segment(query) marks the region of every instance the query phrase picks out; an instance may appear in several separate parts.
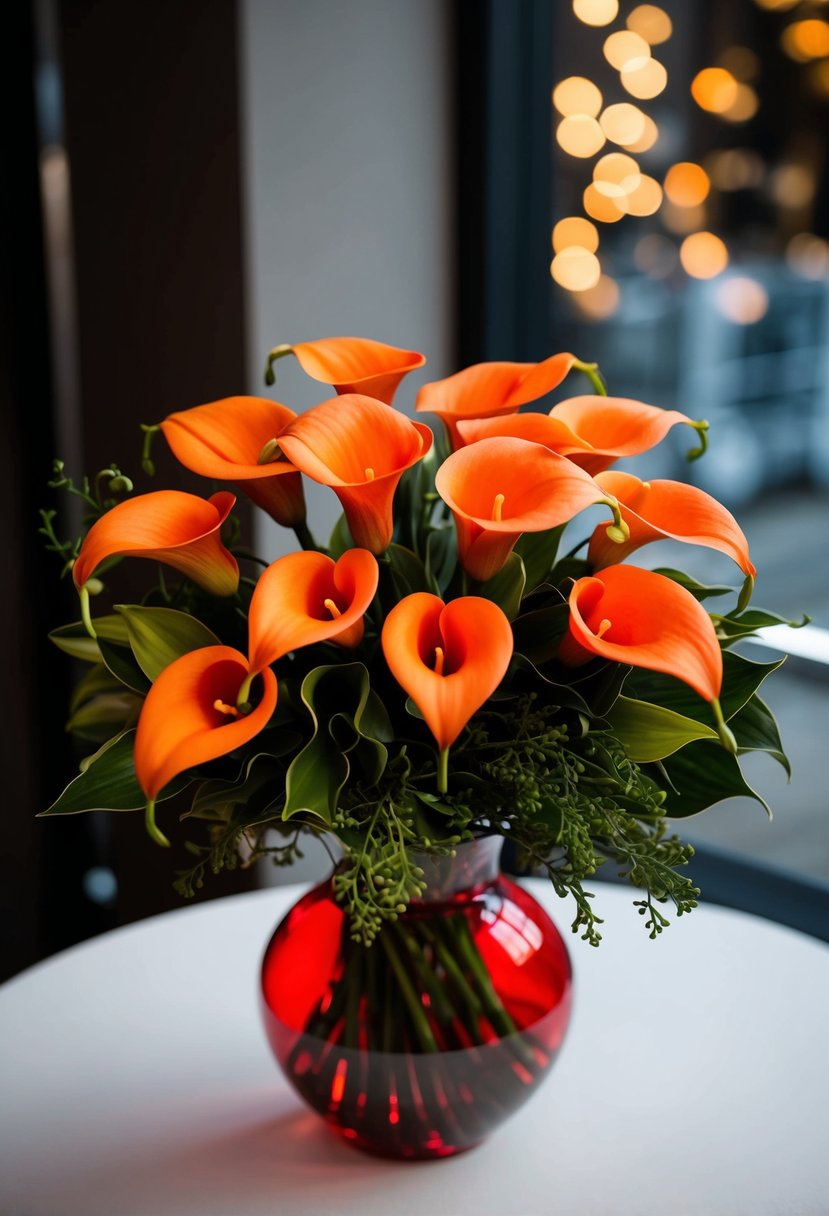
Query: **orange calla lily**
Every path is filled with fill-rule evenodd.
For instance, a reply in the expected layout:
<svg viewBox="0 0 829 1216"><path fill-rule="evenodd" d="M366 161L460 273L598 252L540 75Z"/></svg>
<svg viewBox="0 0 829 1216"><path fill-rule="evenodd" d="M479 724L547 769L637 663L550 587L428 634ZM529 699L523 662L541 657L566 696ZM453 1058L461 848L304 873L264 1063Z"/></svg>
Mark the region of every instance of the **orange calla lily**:
<svg viewBox="0 0 829 1216"><path fill-rule="evenodd" d="M490 362L473 365L445 379L426 384L418 393L415 407L418 412L427 411L438 415L446 426L453 448L459 446L458 425L464 419L492 418L515 413L521 405L537 400L556 388L579 361L571 354L563 352L538 363Z"/></svg>
<svg viewBox="0 0 829 1216"><path fill-rule="evenodd" d="M295 355L304 372L315 380L333 386L338 394L361 393L390 404L401 380L407 373L425 364L426 358L420 353L399 348L369 339L341 337L277 346L270 352L266 372L266 383L274 383L273 364L275 360L288 354Z"/></svg>
<svg viewBox="0 0 829 1216"><path fill-rule="evenodd" d="M436 596L426 593L415 593L404 598L388 614L382 630L382 646L389 669L420 710L442 754L452 745L471 717L495 690L505 674L513 654L513 637L510 625L502 610L491 601L473 596L457 598L446 604Z"/></svg>
<svg viewBox="0 0 829 1216"><path fill-rule="evenodd" d="M383 553L390 543L393 529L392 500L401 475L431 449L432 434L428 427L412 421L372 398L356 394L347 394L318 405L297 418L280 436L280 447L295 466L316 482L331 487L340 499L353 538L357 545L377 554Z"/></svg>
<svg viewBox="0 0 829 1216"><path fill-rule="evenodd" d="M256 397L236 396L171 414L160 425L169 446L180 463L199 475L222 481L234 481L258 505L282 525L292 527L305 520L306 511L300 474L282 455L278 446L279 435L296 417L295 412L276 402Z"/></svg>
<svg viewBox="0 0 829 1216"><path fill-rule="evenodd" d="M602 525L598 525L590 541L587 560L598 570L624 560L627 555L649 542L667 538L706 546L730 556L751 581L756 575L756 568L750 559L748 541L732 514L716 500L699 488L670 480L643 481L631 474L613 471L599 474L595 480L607 494L616 498L623 518L629 529L629 538L619 545L608 540Z"/></svg>
<svg viewBox="0 0 829 1216"><path fill-rule="evenodd" d="M309 551L289 554L273 562L258 579L249 607L249 633L250 671L254 675L293 649L327 640L349 647L356 646L362 638L364 629L363 617L376 592L379 573L376 558L365 549L350 549L336 562L324 554Z"/></svg>
<svg viewBox="0 0 829 1216"><path fill-rule="evenodd" d="M451 454L437 472L435 482L437 491L453 512L457 529L459 560L468 574L480 581L488 580L502 568L520 535L528 531L543 531L567 522L581 510L600 501L615 506L588 474L563 457L538 444L519 438L501 437L482 440Z"/></svg>
<svg viewBox="0 0 829 1216"><path fill-rule="evenodd" d="M133 497L115 505L91 527L84 540L72 571L76 587L81 591L102 561L114 556L126 556L152 559L173 567L213 594L223 596L234 594L238 586L239 572L237 562L221 542L220 530L235 502L235 496L228 492L218 492L206 500L188 493L166 490Z"/></svg>
<svg viewBox="0 0 829 1216"><path fill-rule="evenodd" d="M687 590L660 574L631 566L611 566L593 575L576 580L569 595L570 611L568 631L561 644L559 656L567 665L578 666L596 656L672 675L686 683L707 701L716 702L720 692L723 672L722 655L713 625L704 608Z"/></svg>
<svg viewBox="0 0 829 1216"><path fill-rule="evenodd" d="M618 459L643 453L658 444L676 424L683 423L697 430L702 441L698 454L704 449L707 423L694 421L676 410L666 410L625 398L585 395L559 402L548 415L527 414L506 418L489 418L458 422L458 431L464 443L473 443L485 437L509 435L531 440L567 457L593 476L606 469Z"/></svg>
<svg viewBox="0 0 829 1216"><path fill-rule="evenodd" d="M195 650L180 657L161 672L146 697L138 723L134 752L136 776L147 798L147 825L151 835L160 845L168 843L154 824L154 805L158 794L175 776L188 769L226 754L249 741L267 725L277 703L277 681L272 671L266 668L261 674L263 683L261 700L249 714L243 716L236 706L240 689L249 676L248 662L241 653L229 647L220 645Z"/></svg>

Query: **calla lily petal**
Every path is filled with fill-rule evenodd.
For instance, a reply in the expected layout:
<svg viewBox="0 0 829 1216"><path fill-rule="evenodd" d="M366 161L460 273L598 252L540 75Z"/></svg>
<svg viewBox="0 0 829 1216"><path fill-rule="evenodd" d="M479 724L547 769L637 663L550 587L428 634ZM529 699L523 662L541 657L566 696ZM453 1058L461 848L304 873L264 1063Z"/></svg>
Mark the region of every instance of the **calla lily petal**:
<svg viewBox="0 0 829 1216"><path fill-rule="evenodd" d="M590 577L584 577L575 582L569 596L570 612L569 625L559 651L559 658L568 665L578 666L595 656L672 675L690 686L707 701L717 702L722 684L722 654L711 619L702 606L687 590L660 574L631 566L611 566Z"/></svg>
<svg viewBox="0 0 829 1216"><path fill-rule="evenodd" d="M248 742L267 725L277 703L277 681L270 669L262 671L262 696L257 706L244 717L235 708L239 690L249 674L247 659L236 650L225 646L212 646L186 653L162 671L148 693L141 712L135 740L135 770L139 783L150 802L179 773L228 753Z"/></svg>
<svg viewBox="0 0 829 1216"><path fill-rule="evenodd" d="M352 535L357 545L377 554L384 552L390 542L393 528L392 500L401 475L431 449L432 434L429 428L383 406L383 402L358 394L347 394L322 403L297 418L280 436L280 447L295 466L316 482L331 487L340 499Z"/></svg>
<svg viewBox="0 0 829 1216"><path fill-rule="evenodd" d="M516 412L521 405L537 400L556 388L578 361L572 354L562 352L539 363L490 362L473 365L447 378L427 384L418 393L415 407L418 412L427 411L438 415L445 424L453 446L459 445L457 425L463 419L490 418Z"/></svg>
<svg viewBox="0 0 829 1216"><path fill-rule="evenodd" d="M295 412L277 402L255 397L238 396L228 398L169 415L160 425L169 446L180 463L197 474L217 480L236 482L252 500L281 524L291 527L305 519L306 513L300 474L283 456L278 446L279 435L296 417Z"/></svg>
<svg viewBox="0 0 829 1216"><path fill-rule="evenodd" d="M472 716L495 690L506 672L513 652L513 636L508 620L500 608L489 600L474 596L458 598L446 604L436 596L426 593L415 593L404 598L388 614L382 632L382 644L386 661L394 677L417 705L442 752L451 746Z"/></svg>
<svg viewBox="0 0 829 1216"><path fill-rule="evenodd" d="M133 497L115 505L91 527L85 538L73 567L73 580L80 590L103 561L114 556L126 556L152 559L177 569L208 591L219 596L233 595L238 587L239 573L237 562L221 542L220 530L235 502L235 496L228 492L218 492L206 500L184 492L167 490Z"/></svg>
<svg viewBox="0 0 829 1216"><path fill-rule="evenodd" d="M598 525L590 541L588 560L597 570L624 560L631 553L647 543L666 538L705 546L723 553L734 560L746 576L753 579L756 575L756 568L750 559L748 541L732 514L715 499L697 487L669 480L643 481L628 473L609 471L596 476L596 481L607 494L616 498L623 518L629 528L629 539L623 543L615 544L607 538L604 525Z"/></svg>
<svg viewBox="0 0 829 1216"><path fill-rule="evenodd" d="M307 375L316 380L334 387L338 394L362 393L390 405L401 379L408 373L427 362L422 354L368 339L348 337L340 337L285 345L274 349L269 358L267 379L272 377L272 360L292 352Z"/></svg>
<svg viewBox="0 0 829 1216"><path fill-rule="evenodd" d="M698 430L707 427L674 410L666 410L625 398L586 395L568 399L557 404L548 415L534 414L460 422L457 427L462 441L468 443L496 435L512 435L537 442L567 457L593 476L606 469L618 459L639 454L651 449L665 437L673 426L683 423Z"/></svg>
<svg viewBox="0 0 829 1216"><path fill-rule="evenodd" d="M336 562L326 555L312 551L293 553L278 559L265 570L257 582L249 607L250 669L254 675L292 650L327 640L349 647L357 645L363 636L363 617L376 592L379 574L377 560L366 549L349 549Z"/></svg>
<svg viewBox="0 0 829 1216"><path fill-rule="evenodd" d="M608 498L589 475L565 458L536 443L521 438L496 437L482 440L453 452L438 470L435 483L437 491L453 512L457 528L459 559L464 569L474 578L485 582L501 569L522 532L543 531L567 522L583 509Z"/></svg>

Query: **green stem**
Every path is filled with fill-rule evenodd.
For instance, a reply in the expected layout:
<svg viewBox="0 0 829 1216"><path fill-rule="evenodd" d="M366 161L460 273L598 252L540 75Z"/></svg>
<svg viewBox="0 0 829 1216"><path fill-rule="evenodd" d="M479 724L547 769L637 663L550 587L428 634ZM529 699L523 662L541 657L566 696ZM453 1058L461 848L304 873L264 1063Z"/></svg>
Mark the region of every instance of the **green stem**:
<svg viewBox="0 0 829 1216"><path fill-rule="evenodd" d="M444 794L448 792L448 771L449 747L439 750L438 756L437 769L437 788L439 793Z"/></svg>
<svg viewBox="0 0 829 1216"><path fill-rule="evenodd" d="M85 584L79 590L81 617L88 634L93 639L97 638L90 612L90 598L88 588Z"/></svg>
<svg viewBox="0 0 829 1216"><path fill-rule="evenodd" d="M162 847L170 847L170 842L166 836L161 832L156 823L155 818L155 799L149 799L146 805L145 822L147 832L151 839L157 844Z"/></svg>
<svg viewBox="0 0 829 1216"><path fill-rule="evenodd" d="M603 396L607 396L607 390L596 363L586 363L579 360L574 360L573 369L581 372L587 376L591 383L596 393Z"/></svg>
<svg viewBox="0 0 829 1216"><path fill-rule="evenodd" d="M160 425L154 425L140 424L140 428L144 435L142 450L141 464L144 472L149 476L154 476L155 472L155 467L151 457L151 453L154 436L161 430Z"/></svg>
<svg viewBox="0 0 829 1216"><path fill-rule="evenodd" d="M300 520L292 527L301 546L305 550L318 550L318 545L305 520Z"/></svg>
<svg viewBox="0 0 829 1216"><path fill-rule="evenodd" d="M413 1027L422 1048L426 1052L434 1053L439 1050L423 1007L408 975L388 936L381 932L379 938L393 970L412 1022Z"/></svg>

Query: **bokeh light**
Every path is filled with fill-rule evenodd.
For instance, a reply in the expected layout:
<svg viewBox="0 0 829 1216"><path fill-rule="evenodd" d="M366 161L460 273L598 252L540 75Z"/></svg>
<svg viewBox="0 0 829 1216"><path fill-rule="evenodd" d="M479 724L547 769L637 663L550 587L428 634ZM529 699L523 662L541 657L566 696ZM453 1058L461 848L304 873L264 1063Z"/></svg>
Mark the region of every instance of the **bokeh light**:
<svg viewBox="0 0 829 1216"><path fill-rule="evenodd" d="M569 155L580 158L589 158L599 151L605 142L605 136L602 129L596 119L586 114L574 114L563 118L556 131L556 138L559 145Z"/></svg>
<svg viewBox="0 0 829 1216"><path fill-rule="evenodd" d="M728 264L728 250L723 241L713 233L706 231L700 231L687 236L680 247L679 256L682 265L687 274L694 278L705 279L713 278L724 270Z"/></svg>
<svg viewBox="0 0 829 1216"><path fill-rule="evenodd" d="M736 104L738 93L738 83L730 71L720 67L710 67L702 70L694 78L691 85L691 92L694 99L701 108L709 112L722 114Z"/></svg>
<svg viewBox="0 0 829 1216"><path fill-rule="evenodd" d="M575 76L564 79L554 87L552 95L553 106L564 116L584 114L594 118L598 116L602 106L602 93L592 81L584 77Z"/></svg>
<svg viewBox="0 0 829 1216"><path fill-rule="evenodd" d="M786 11L796 7L800 0L755 0L756 5L763 9L771 11Z"/></svg>
<svg viewBox="0 0 829 1216"><path fill-rule="evenodd" d="M609 153L600 158L594 167L593 179L601 193L607 192L610 198L617 194L616 190L605 191L604 187L608 185L620 187L624 194L628 194L638 186L641 176L638 164L632 157L621 153Z"/></svg>
<svg viewBox="0 0 829 1216"><path fill-rule="evenodd" d="M591 320L603 320L611 316L617 311L620 300L620 290L618 284L609 276L602 274L596 284L592 287L580 292L573 297L578 309L585 318Z"/></svg>
<svg viewBox="0 0 829 1216"><path fill-rule="evenodd" d="M806 62L829 55L829 23L816 19L808 19L794 22L785 29L781 36L781 43L786 53L797 62Z"/></svg>
<svg viewBox="0 0 829 1216"><path fill-rule="evenodd" d="M704 169L699 165L692 162L680 162L670 167L665 177L664 184L665 193L671 202L681 207L693 207L703 202L709 194L710 180Z"/></svg>
<svg viewBox="0 0 829 1216"><path fill-rule="evenodd" d="M583 192L583 205L586 212L592 219L604 223L613 223L622 219L625 214L626 195L620 186L613 187L607 183L602 183L602 190L598 189L596 183L590 183Z"/></svg>
<svg viewBox="0 0 829 1216"><path fill-rule="evenodd" d="M672 22L667 12L655 5L643 4L633 9L626 19L627 28L640 36L651 45L658 45L668 40L672 33Z"/></svg>
<svg viewBox="0 0 829 1216"><path fill-rule="evenodd" d="M622 102L612 105L606 108L600 116L599 121L602 130L608 140L621 146L626 147L636 142L642 138L646 130L645 114L635 104Z"/></svg>
<svg viewBox="0 0 829 1216"><path fill-rule="evenodd" d="M650 150L656 143L659 137L659 129L657 125L649 115L644 114L644 127L643 132L639 139L625 145L626 149L630 152L640 153L644 153Z"/></svg>
<svg viewBox="0 0 829 1216"><path fill-rule="evenodd" d="M768 293L761 283L747 276L732 276L718 284L715 296L716 305L721 314L734 323L744 325L754 324L761 320L768 311L769 303Z"/></svg>
<svg viewBox="0 0 829 1216"><path fill-rule="evenodd" d="M600 27L611 23L616 17L618 13L618 0L573 0L573 11L576 17L587 25Z"/></svg>
<svg viewBox="0 0 829 1216"><path fill-rule="evenodd" d="M707 170L713 184L721 191L734 191L744 189L755 189L762 184L765 174L765 166L761 157L751 149L735 148L713 152L704 160Z"/></svg>
<svg viewBox="0 0 829 1216"><path fill-rule="evenodd" d="M704 203L691 207L678 206L667 199L663 203L660 218L665 228L670 232L676 235L683 236L703 228L708 220Z"/></svg>
<svg viewBox="0 0 829 1216"><path fill-rule="evenodd" d="M734 103L722 112L722 117L731 122L737 123L747 121L753 118L759 108L759 97L751 85L738 82L736 97Z"/></svg>
<svg viewBox="0 0 829 1216"><path fill-rule="evenodd" d="M615 68L620 71L630 67L642 66L650 57L650 46L641 36L628 30L614 32L605 39L603 50L605 58Z"/></svg>
<svg viewBox="0 0 829 1216"><path fill-rule="evenodd" d="M791 238L786 249L786 259L790 268L801 277L816 281L829 277L829 244L823 239L809 232L801 232Z"/></svg>
<svg viewBox="0 0 829 1216"><path fill-rule="evenodd" d="M597 250L599 242L598 230L590 221L582 217L566 217L556 223L552 235L552 245L555 252L559 252L571 246L579 246L593 253Z"/></svg>
<svg viewBox="0 0 829 1216"><path fill-rule="evenodd" d="M657 211L662 203L663 197L662 187L655 179L647 175L641 175L638 183L634 189L627 194L625 201L625 206L628 214L639 217L651 215Z"/></svg>
<svg viewBox="0 0 829 1216"><path fill-rule="evenodd" d="M595 254L587 249L579 246L571 246L554 255L550 268L553 279L561 286L570 291L579 292L587 290L595 286L599 281L601 274L600 264Z"/></svg>
<svg viewBox="0 0 829 1216"><path fill-rule="evenodd" d="M805 164L792 163L779 166L771 175L770 187L773 199L782 207L793 210L797 210L806 206L811 202L815 194L816 184L813 170Z"/></svg>
<svg viewBox="0 0 829 1216"><path fill-rule="evenodd" d="M816 93L825 99L829 96L829 58L824 60L811 66L809 78L812 88Z"/></svg>
<svg viewBox="0 0 829 1216"><path fill-rule="evenodd" d="M748 47L735 45L726 49L719 57L719 66L727 70L739 81L749 81L754 79L759 75L760 64L758 55Z"/></svg>
<svg viewBox="0 0 829 1216"><path fill-rule="evenodd" d="M678 264L678 251L676 245L668 238L658 233L651 233L638 240L633 251L633 259L637 269L655 279L665 278L672 273Z"/></svg>
<svg viewBox="0 0 829 1216"><path fill-rule="evenodd" d="M655 59L648 59L643 63L634 60L634 64L623 69L620 74L621 82L626 91L638 99L649 100L659 95L666 87L668 76L664 65Z"/></svg>

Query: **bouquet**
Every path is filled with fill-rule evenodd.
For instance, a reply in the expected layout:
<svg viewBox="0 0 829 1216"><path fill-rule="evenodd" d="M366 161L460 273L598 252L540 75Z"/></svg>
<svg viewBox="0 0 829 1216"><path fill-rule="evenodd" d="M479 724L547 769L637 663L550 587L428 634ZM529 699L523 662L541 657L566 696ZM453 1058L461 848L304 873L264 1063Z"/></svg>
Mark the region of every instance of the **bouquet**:
<svg viewBox="0 0 829 1216"><path fill-rule="evenodd" d="M598 369L565 352L536 363L482 363L420 389L414 421L391 405L400 381L425 358L372 340L333 338L276 347L267 360L266 381L273 385L277 360L293 356L327 398L301 415L272 399L238 396L176 412L144 430L143 472L153 476L151 446L159 432L181 464L211 483L203 496L160 488L134 494L132 481L114 465L76 486L58 461L53 483L84 499L84 535L60 540L54 512L44 512L42 532L78 588L81 620L54 630L52 641L85 666L72 698L68 729L94 751L46 815L144 808L147 831L162 846L168 800L203 827L176 885L187 896L212 872L269 857L281 865L295 858L307 833L340 842L334 887L355 939L368 945L424 891L423 855L448 856L465 840L496 833L513 842L520 858L547 873L558 894L575 896L574 931L598 945L601 919L584 884L604 865L642 890L637 905L651 937L695 905L699 892L682 870L692 853L669 826L733 795L757 796L740 773L739 755L760 749L787 765L775 721L757 690L776 665L752 662L735 652L734 643L781 619L750 606L755 573L744 534L728 510L698 488L670 480L643 481L612 466L655 447L675 426L694 431L693 459L705 452L707 424L680 413L608 395ZM704 586L675 569L645 569L626 560L640 548L663 537L716 549L734 560L739 588ZM233 509L239 491L296 537L299 548L270 562L243 545ZM327 541L316 539L306 516L304 478L332 489L343 512ZM121 602L118 563L137 557L153 563L141 603ZM550 393L572 373L588 377L591 393L562 400L547 413L520 411ZM604 518L579 530L579 514L598 505Z"/></svg>

